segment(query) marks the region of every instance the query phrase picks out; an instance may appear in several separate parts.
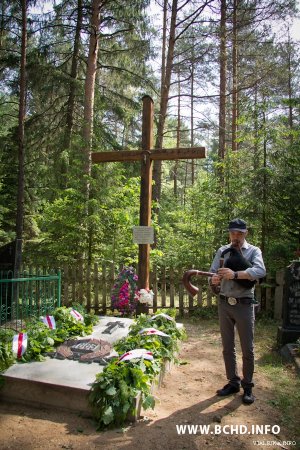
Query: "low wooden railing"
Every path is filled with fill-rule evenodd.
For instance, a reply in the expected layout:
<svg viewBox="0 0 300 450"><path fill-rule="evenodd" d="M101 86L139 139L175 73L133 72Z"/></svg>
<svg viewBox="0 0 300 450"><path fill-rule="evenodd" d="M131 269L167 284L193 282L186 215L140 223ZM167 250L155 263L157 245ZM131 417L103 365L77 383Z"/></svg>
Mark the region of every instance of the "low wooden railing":
<svg viewBox="0 0 300 450"><path fill-rule="evenodd" d="M62 303L67 306L75 302L79 302L85 305L88 310L92 310L96 313L105 314L111 305L110 295L116 276L118 272L113 264L104 263L100 264L95 263L93 266L85 266L80 263L77 267L64 266L62 269ZM153 312L161 308L176 307L182 314L185 310L192 311L195 307L204 305L211 306L214 301L214 297L205 280L198 284L199 290L198 295L194 298L189 295L184 288L182 282L183 271L177 271L173 269L154 267L150 275L150 286L154 293Z"/></svg>
<svg viewBox="0 0 300 450"><path fill-rule="evenodd" d="M61 304L68 306L76 302L85 305L88 311L93 311L97 314L106 314L111 307L111 291L116 278L119 271L113 263L103 262L105 263L96 263L90 266L80 263L75 264L71 266L65 266L61 267ZM205 277L194 278L193 282L199 289L197 295L193 297L187 293L182 283L182 277L185 270L177 270L173 268L161 267L154 267L150 274L150 286L154 293L153 312L161 308L177 308L180 314L191 312L200 307L209 307L216 304L216 298L209 287ZM268 277L264 283L256 286L256 297L260 305L259 309L267 312L273 317L277 319L281 318L282 311L283 271L278 271L274 279ZM37 268L25 268L31 273L37 273ZM47 272L50 269L44 268L42 270Z"/></svg>

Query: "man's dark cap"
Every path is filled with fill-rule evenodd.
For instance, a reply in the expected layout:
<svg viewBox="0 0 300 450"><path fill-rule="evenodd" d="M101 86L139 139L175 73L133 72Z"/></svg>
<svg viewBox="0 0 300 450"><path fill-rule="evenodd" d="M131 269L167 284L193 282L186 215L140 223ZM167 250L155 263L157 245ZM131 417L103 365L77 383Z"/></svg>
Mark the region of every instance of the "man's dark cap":
<svg viewBox="0 0 300 450"><path fill-rule="evenodd" d="M245 221L241 219L237 218L232 220L229 222L228 230L231 231L235 231L246 232L247 230L247 225Z"/></svg>

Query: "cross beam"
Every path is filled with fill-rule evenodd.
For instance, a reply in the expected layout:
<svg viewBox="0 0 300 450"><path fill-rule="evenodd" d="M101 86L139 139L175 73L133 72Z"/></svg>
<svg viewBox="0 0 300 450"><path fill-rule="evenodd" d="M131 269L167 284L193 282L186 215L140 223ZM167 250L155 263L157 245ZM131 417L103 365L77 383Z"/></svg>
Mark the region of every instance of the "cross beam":
<svg viewBox="0 0 300 450"><path fill-rule="evenodd" d="M164 149L153 149L153 99L149 96L143 96L143 103L142 130L142 150L100 152L92 153L92 163L118 162L141 161L141 182L140 205L140 226L151 226L151 221L152 183L152 171L153 161L158 160L170 160L204 158L206 157L206 149L202 147ZM149 288L149 280L150 266L149 262L150 248L150 244L139 244L138 274L139 278L138 284L140 289L145 288Z"/></svg>
<svg viewBox="0 0 300 450"><path fill-rule="evenodd" d="M174 160L183 159L206 158L206 149L203 147L195 147L193 148L179 148L157 149L153 149L149 150L151 160ZM141 150L134 150L132 151L121 151L101 152L92 154L92 159L93 163L109 162L140 161L144 159L145 151Z"/></svg>

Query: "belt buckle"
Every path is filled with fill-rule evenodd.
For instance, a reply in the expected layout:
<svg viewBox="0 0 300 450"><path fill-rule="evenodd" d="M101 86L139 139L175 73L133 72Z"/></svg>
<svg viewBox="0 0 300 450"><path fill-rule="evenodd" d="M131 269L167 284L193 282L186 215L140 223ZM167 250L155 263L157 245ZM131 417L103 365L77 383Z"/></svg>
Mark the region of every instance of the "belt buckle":
<svg viewBox="0 0 300 450"><path fill-rule="evenodd" d="M232 297L228 297L227 301L229 305L233 306L237 304L237 302L236 298Z"/></svg>

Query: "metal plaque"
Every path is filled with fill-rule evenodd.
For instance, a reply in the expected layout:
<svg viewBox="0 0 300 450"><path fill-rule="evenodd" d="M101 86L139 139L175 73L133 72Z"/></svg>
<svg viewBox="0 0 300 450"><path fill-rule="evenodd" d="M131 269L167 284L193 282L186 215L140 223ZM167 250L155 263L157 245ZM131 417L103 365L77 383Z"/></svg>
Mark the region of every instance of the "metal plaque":
<svg viewBox="0 0 300 450"><path fill-rule="evenodd" d="M136 244L153 244L154 242L154 228L150 226L134 226L133 229L133 242Z"/></svg>

